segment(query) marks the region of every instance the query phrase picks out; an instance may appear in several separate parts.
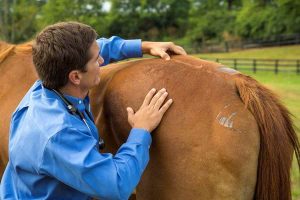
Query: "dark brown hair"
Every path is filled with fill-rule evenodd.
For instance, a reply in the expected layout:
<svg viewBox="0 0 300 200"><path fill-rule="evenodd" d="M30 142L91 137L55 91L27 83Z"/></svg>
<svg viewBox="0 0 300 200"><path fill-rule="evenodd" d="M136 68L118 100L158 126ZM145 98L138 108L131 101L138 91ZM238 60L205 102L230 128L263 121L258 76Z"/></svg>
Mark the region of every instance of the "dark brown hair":
<svg viewBox="0 0 300 200"><path fill-rule="evenodd" d="M78 70L85 71L85 66L90 58L89 52L88 50L97 37L96 31L91 26L76 22L62 22L48 26L37 35L33 47L33 62L39 77L42 81L44 86L53 89L58 89L63 86L68 82L68 74L73 70Z"/></svg>

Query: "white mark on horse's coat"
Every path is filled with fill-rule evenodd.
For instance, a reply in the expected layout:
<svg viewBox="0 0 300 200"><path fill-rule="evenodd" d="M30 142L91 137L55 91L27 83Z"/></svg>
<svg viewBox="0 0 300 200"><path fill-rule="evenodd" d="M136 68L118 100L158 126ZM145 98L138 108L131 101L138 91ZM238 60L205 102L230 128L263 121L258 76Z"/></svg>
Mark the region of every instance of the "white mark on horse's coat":
<svg viewBox="0 0 300 200"><path fill-rule="evenodd" d="M238 113L236 112L232 113L228 118L226 116L222 116L218 118L217 116L217 120L220 122L218 123L228 128L233 128L233 122L232 117L236 115ZM217 115L219 116L219 115L221 112Z"/></svg>
<svg viewBox="0 0 300 200"><path fill-rule="evenodd" d="M231 68L225 67L226 66L222 66L220 67L216 70L226 73L230 74L234 74L241 73Z"/></svg>
<svg viewBox="0 0 300 200"><path fill-rule="evenodd" d="M222 113L224 112L220 111L217 116L216 119L219 123L221 125L227 128L233 128L233 117L238 113L236 112L231 113L228 117L228 114L224 114ZM224 106L223 110L227 109L230 105L230 104Z"/></svg>

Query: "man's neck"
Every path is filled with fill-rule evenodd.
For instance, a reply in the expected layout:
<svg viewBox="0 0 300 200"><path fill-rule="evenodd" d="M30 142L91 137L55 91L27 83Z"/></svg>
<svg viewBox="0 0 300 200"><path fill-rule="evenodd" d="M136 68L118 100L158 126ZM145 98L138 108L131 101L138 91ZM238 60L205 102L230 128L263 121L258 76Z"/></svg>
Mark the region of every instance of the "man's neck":
<svg viewBox="0 0 300 200"><path fill-rule="evenodd" d="M85 90L85 91L78 87L77 87L74 85L66 84L68 85L66 85L59 89L60 92L66 95L67 95L83 99L88 95L88 90Z"/></svg>

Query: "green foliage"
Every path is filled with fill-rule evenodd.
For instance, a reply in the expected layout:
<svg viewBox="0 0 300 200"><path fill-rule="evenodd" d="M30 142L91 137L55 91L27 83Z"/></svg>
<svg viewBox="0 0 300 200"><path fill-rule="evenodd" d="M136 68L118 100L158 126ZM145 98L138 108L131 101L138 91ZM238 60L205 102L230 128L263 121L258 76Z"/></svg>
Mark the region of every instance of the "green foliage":
<svg viewBox="0 0 300 200"><path fill-rule="evenodd" d="M112 9L109 15L109 32L113 34L117 34L126 37L134 38L139 37L143 39L161 39L166 36L171 35L174 37L172 38L180 37L184 35L187 26L186 19L188 18L189 6L190 4L188 0L176 1L178 0L112 0Z"/></svg>
<svg viewBox="0 0 300 200"><path fill-rule="evenodd" d="M279 13L276 13L279 15L278 20L283 22L282 23L286 26L285 33L300 33L300 1L290 0L277 0L277 2L279 9Z"/></svg>
<svg viewBox="0 0 300 200"><path fill-rule="evenodd" d="M237 16L236 25L236 33L244 38L256 38L260 39L265 38L272 38L276 35L283 34L300 33L300 2L291 0L281 0L273 1L267 4L266 3L262 4L261 1L253 1L249 0L244 2L244 6L240 11Z"/></svg>
<svg viewBox="0 0 300 200"><path fill-rule="evenodd" d="M234 32L234 26L236 13L236 9L240 8L240 2L235 0L235 4L229 5L230 1L208 0L193 1L193 7L190 11L189 20L189 28L187 34L191 41L194 45L198 45L204 42L213 41L218 41L218 42L223 40L223 36L225 32L230 33Z"/></svg>
<svg viewBox="0 0 300 200"><path fill-rule="evenodd" d="M222 40L223 38L223 33L226 31L232 32L231 28L232 28L234 22L235 16L230 13L228 13L224 10L220 10L211 12L204 13L206 12L200 12L196 15L192 17L190 17L190 24L189 34L192 40L198 41L213 40L211 39Z"/></svg>
<svg viewBox="0 0 300 200"><path fill-rule="evenodd" d="M9 42L13 42L13 43L25 41L33 37L36 32L35 19L41 7L44 3L43 1L29 0L15 0L11 1L7 0L0 0L0 28L1 26L0 33L0 38Z"/></svg>
<svg viewBox="0 0 300 200"><path fill-rule="evenodd" d="M268 23L276 21L276 17L274 15L272 18L272 13L274 9L275 8L271 8L267 7L268 8L260 7L255 4L244 7L242 10L241 10L237 18L236 26L236 30L238 34L242 36L244 38L250 38L254 35L254 38L260 38L268 36L269 34L266 30L268 26ZM273 30L269 30L271 33L276 32L276 29L280 29L276 25Z"/></svg>
<svg viewBox="0 0 300 200"><path fill-rule="evenodd" d="M104 12L102 6L105 0L75 0L70 2L69 0L52 0L47 2L43 7L40 15L37 19L38 28L41 29L47 25L62 21L78 21L90 25L97 30L98 33L102 35L107 34L107 25Z"/></svg>
<svg viewBox="0 0 300 200"><path fill-rule="evenodd" d="M31 39L36 33L46 26L55 22L72 20L82 22L90 25L96 29L100 36L108 37L112 35L118 35L124 38L140 38L144 40L173 40L178 41L189 47L200 47L206 44L213 44L236 39L271 39L281 34L300 34L300 1L290 0L173 0L60 0L0 0L0 39L8 41L13 43L17 43ZM111 5L110 9L106 8L104 10L104 5Z"/></svg>

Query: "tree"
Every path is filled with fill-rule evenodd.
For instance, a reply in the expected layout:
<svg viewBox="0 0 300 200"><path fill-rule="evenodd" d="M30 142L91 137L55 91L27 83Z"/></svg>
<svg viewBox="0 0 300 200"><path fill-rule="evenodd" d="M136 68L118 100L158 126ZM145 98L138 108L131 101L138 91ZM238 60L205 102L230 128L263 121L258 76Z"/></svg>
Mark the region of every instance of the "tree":
<svg viewBox="0 0 300 200"><path fill-rule="evenodd" d="M17 43L25 41L33 37L36 32L36 28L35 19L38 14L41 7L46 1L39 0L41 1L33 0L11 0L13 1L5 0L0 0L0 28L1 26L0 33L0 39L13 43Z"/></svg>
<svg viewBox="0 0 300 200"><path fill-rule="evenodd" d="M188 31L186 35L190 38L191 42L192 43L197 46L205 42L213 40L219 42L223 40L223 36L226 31L233 34L234 30L234 26L236 14L241 6L241 1L235 1L235 2L228 0L229 1L211 0L193 0L192 3L192 9L190 10Z"/></svg>
<svg viewBox="0 0 300 200"><path fill-rule="evenodd" d="M176 1L178 0L112 0L112 7L111 11L109 15L109 23L110 25L109 29L110 33L114 34L118 34L124 37L139 37L145 39L157 40L166 37L176 38L177 37L183 36L186 30L186 21L188 17L189 8L190 4L188 0Z"/></svg>
<svg viewBox="0 0 300 200"><path fill-rule="evenodd" d="M63 21L78 21L89 25L93 27L99 33L97 34L103 35L107 34L106 11L103 10L103 4L106 0L75 0L71 2L68 0L51 0L46 3L42 8L41 13L37 19L38 27L39 29L43 28L48 25L58 22Z"/></svg>
<svg viewBox="0 0 300 200"><path fill-rule="evenodd" d="M257 1L244 0L242 9L239 13L237 17L236 26L236 33L242 37L245 38L267 39L274 38L274 36L282 34L294 34L300 32L300 1L288 0L267 1L255 0Z"/></svg>
<svg viewBox="0 0 300 200"><path fill-rule="evenodd" d="M300 1L290 0L278 0L276 1L279 9L275 11L279 11L277 12L276 12L278 16L277 19L279 22L282 22L282 26L284 26L284 33L292 34L299 33L300 33Z"/></svg>

